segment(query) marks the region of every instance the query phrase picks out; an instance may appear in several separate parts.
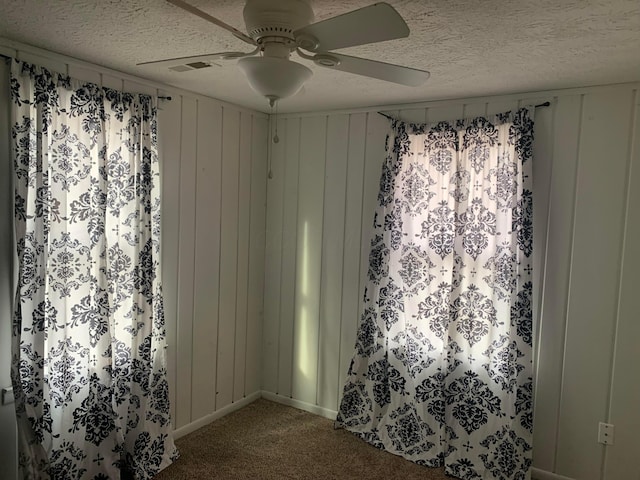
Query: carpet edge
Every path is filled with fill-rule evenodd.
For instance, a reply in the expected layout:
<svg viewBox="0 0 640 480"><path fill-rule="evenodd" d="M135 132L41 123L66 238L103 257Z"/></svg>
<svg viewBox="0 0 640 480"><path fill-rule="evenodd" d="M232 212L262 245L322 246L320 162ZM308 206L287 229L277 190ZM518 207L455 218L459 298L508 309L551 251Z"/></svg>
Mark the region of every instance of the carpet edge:
<svg viewBox="0 0 640 480"><path fill-rule="evenodd" d="M532 470L532 479L537 480L574 480L574 479L551 472L533 467Z"/></svg>

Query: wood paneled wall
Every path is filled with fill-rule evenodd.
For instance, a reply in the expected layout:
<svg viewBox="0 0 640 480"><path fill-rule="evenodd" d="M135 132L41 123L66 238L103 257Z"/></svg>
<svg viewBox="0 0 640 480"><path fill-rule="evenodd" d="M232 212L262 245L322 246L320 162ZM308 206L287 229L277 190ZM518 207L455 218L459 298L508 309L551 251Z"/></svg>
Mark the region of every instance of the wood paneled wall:
<svg viewBox="0 0 640 480"><path fill-rule="evenodd" d="M163 173L163 276L167 325L168 353L172 404L175 408L174 427L188 431L216 412L260 391L260 378L265 235L265 211L268 119L264 115L223 105L213 100L181 95L163 105L159 125Z"/></svg>
<svg viewBox="0 0 640 480"><path fill-rule="evenodd" d="M412 122L433 122L495 113L549 100L552 106L537 109L534 172L536 364L534 462L538 478L560 478L553 474L581 480L614 480L640 477L640 464L635 460L640 449L640 385L636 371L640 361L640 329L633 296L639 282L634 278L640 267L640 143L637 84L475 100L423 104L385 112ZM368 248L388 121L374 111L278 116L279 143L272 146L273 179L268 183L265 304L263 360L263 388L270 396L330 417L335 414L354 345L368 257ZM606 447L597 443L597 428L600 421L615 424L616 444Z"/></svg>

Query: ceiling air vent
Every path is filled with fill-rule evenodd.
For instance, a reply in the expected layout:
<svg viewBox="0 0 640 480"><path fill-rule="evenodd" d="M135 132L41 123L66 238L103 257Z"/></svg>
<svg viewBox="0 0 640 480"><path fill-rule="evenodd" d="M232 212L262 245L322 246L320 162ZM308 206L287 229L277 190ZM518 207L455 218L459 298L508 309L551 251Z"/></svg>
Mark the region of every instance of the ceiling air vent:
<svg viewBox="0 0 640 480"><path fill-rule="evenodd" d="M195 62L193 63L188 63L187 66L191 67L194 69L198 69L207 68L211 67L211 65L207 63L201 62Z"/></svg>

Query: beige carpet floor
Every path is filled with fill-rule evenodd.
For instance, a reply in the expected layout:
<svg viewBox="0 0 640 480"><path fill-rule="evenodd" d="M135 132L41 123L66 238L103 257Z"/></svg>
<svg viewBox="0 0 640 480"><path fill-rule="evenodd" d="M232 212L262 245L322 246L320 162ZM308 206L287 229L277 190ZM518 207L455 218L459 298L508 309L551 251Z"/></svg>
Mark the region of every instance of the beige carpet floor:
<svg viewBox="0 0 640 480"><path fill-rule="evenodd" d="M290 407L260 399L176 441L182 457L154 478L158 480L215 479L298 479L321 480L325 479L436 480L452 479L444 474L444 469L431 469L417 465L392 454L376 449L347 431L333 429L333 421Z"/></svg>

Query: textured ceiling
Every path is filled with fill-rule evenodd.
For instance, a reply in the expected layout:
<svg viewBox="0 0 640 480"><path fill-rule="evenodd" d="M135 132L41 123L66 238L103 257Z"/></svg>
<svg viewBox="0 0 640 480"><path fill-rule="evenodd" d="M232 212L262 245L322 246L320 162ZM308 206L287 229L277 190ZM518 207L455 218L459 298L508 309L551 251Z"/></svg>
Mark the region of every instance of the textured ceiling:
<svg viewBox="0 0 640 480"><path fill-rule="evenodd" d="M640 80L640 0L543 0L529 1L507 0L388 0L406 20L411 32L409 38L341 50L342 53L429 70L432 76L422 87L406 87L323 68L304 61L315 73L298 95L280 102L280 112L324 110L542 90ZM172 72L165 67L135 66L143 61L232 50L248 50L248 46L225 31L161 0L0 0L0 36L262 111L268 110L266 101L251 90L234 61L219 61L220 66L182 73ZM243 0L192 0L192 4L244 31ZM371 4L376 0L317 0L312 2L317 21Z"/></svg>

